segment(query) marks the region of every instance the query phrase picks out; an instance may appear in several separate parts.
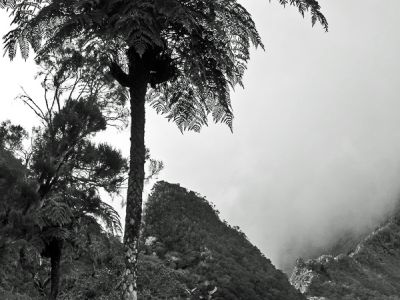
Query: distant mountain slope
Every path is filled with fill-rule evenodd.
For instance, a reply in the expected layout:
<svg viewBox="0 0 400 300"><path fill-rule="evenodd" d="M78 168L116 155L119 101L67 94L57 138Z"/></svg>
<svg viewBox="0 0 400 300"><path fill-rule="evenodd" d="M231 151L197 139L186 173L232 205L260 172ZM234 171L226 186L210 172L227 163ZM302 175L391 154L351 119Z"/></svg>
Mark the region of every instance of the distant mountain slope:
<svg viewBox="0 0 400 300"><path fill-rule="evenodd" d="M192 294L191 299L268 300L299 300L305 298L290 285L285 275L274 267L268 259L254 246L247 239L243 232L220 220L216 211L204 198L175 184L159 182L155 186L146 205L145 212L144 238L146 242L145 251L164 260L169 267L178 270L183 270L189 274L189 283Z"/></svg>
<svg viewBox="0 0 400 300"><path fill-rule="evenodd" d="M316 259L305 261L299 259L290 279L292 285L309 297L317 297L309 299L344 300L355 300L359 299L374 300L393 300L400 299L400 214L397 213L376 230L354 246L352 250L347 252L349 245L353 246L355 241L347 240L343 241L342 250L347 249L344 253L336 256L330 255L324 255ZM340 243L336 247L341 248Z"/></svg>
<svg viewBox="0 0 400 300"><path fill-rule="evenodd" d="M358 231L350 230L343 232L334 240L329 241L325 245L321 246L309 245L303 249L295 248L296 250L297 258L300 257L305 260L312 259L316 258L322 255L329 255L336 256L340 254L347 254L351 252L363 239L371 233L376 226L376 223L375 226L371 226ZM289 276L291 275L296 264L296 256L291 255L284 256L286 260L282 261L281 259L280 269Z"/></svg>

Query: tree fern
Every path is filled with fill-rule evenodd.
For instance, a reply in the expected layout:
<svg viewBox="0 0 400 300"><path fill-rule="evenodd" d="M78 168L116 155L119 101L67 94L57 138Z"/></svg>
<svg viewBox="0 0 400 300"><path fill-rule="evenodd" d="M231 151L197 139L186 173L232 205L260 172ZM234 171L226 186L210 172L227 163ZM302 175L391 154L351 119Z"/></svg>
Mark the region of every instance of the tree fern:
<svg viewBox="0 0 400 300"><path fill-rule="evenodd" d="M61 196L54 196L47 200L43 206L40 211L41 223L43 227L48 226L62 226L66 225L70 223L73 215L71 209L66 202Z"/></svg>
<svg viewBox="0 0 400 300"><path fill-rule="evenodd" d="M5 47L12 59L15 55L15 44L20 42L19 37L27 33L39 32L43 39L43 44L37 51L38 57L64 55L66 48L77 48L83 59L89 59L97 54L103 63L109 66L109 73L104 77L112 76L121 86L129 89L131 109L131 148L124 238L126 267L122 289L124 299L136 299L136 286L138 249L141 219L143 183L145 178L144 169L146 150L144 143L145 115L145 100L150 98L151 104L157 111L166 115L168 119L174 121L181 131L188 130L200 131L210 117L216 122L226 123L232 130L233 115L229 91L237 85L241 85L246 66L250 57L249 46L264 47L251 16L244 7L235 0L144 0L138 1L116 0L103 1L87 0L55 0L43 2L39 0L38 9L28 4L26 8L22 5L13 10L16 27L5 38ZM327 22L320 10L318 2L314 0L279 0L280 4L296 6L304 17L305 11L310 11L312 24L319 22L327 30ZM153 97L146 97L150 85Z"/></svg>
<svg viewBox="0 0 400 300"><path fill-rule="evenodd" d="M323 26L326 31L328 30L328 23L325 17L321 12L320 10L321 8L317 0L279 0L280 4L286 6L287 4L296 6L301 14L304 16L307 11L310 11L311 15L312 24L313 26L318 22Z"/></svg>
<svg viewBox="0 0 400 300"><path fill-rule="evenodd" d="M4 37L5 49L11 59L15 57L18 44L24 59L29 53L29 43L37 53L51 52L71 38L76 38L84 33L86 41L93 41L96 36L111 42L114 49L133 48L141 55L149 48L159 48L162 56L172 58L171 65L175 78L186 78L172 85L170 79L155 87L163 97L157 97L158 101L171 102L165 95L171 95L170 91L188 90L192 92L180 96L181 101L204 101L211 97L216 100L192 107L197 109L191 114L182 114L171 117L171 114L179 114L182 110L162 110L170 120L185 121L186 126L179 125L180 129L197 129L207 124L202 116L199 120L190 119L191 115L212 113L214 121L226 123L232 128L233 115L229 98L229 88L241 83L249 56L249 41L256 46L263 46L251 17L244 7L233 0L205 1L189 1L177 0L155 1L151 0L135 1L114 0L110 1L71 1L67 4L60 0L54 0L48 3L40 0L35 2L2 0L3 7L12 8L13 22L19 26ZM301 14L310 13L313 26L317 21L327 30L329 25L320 10L320 4L314 0L279 0L279 4L296 6ZM112 55L114 61L121 61L120 56ZM44 38L45 44L41 47L41 39Z"/></svg>

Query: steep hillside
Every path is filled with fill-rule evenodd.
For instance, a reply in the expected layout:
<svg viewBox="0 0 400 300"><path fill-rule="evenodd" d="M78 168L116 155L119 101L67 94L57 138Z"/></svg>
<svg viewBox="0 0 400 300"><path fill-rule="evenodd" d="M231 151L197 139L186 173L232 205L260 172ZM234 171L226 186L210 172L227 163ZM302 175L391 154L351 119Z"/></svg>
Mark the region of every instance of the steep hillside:
<svg viewBox="0 0 400 300"><path fill-rule="evenodd" d="M212 299L225 300L305 300L304 296L290 285L286 276L280 271L276 270L269 260L254 246L248 241L244 233L220 220L215 209L202 197L177 185L159 181L155 186L145 207L145 217L139 261L139 299L144 300ZM124 264L123 247L120 238L105 233L93 235L88 232L89 237L86 243L77 245L77 248L67 248L62 263L62 274L59 300L120 300L117 290ZM25 249L21 255L20 244L14 243L5 244L0 237L0 299L15 300L44 300L49 289L49 261L40 257L34 248L25 243Z"/></svg>
<svg viewBox="0 0 400 300"><path fill-rule="evenodd" d="M303 299L301 295L291 287L285 275L274 267L268 259L264 257L260 251L248 241L245 235L238 228L234 228L219 219L218 214L212 206L202 197L177 185L160 182L155 185L146 206L144 237L146 241L146 252L164 260L169 267L176 270L183 270L189 273L192 294L191 299L199 299L209 297L216 299L282 300Z"/></svg>
<svg viewBox="0 0 400 300"><path fill-rule="evenodd" d="M329 255L324 255L316 259L306 261L299 259L290 279L293 286L312 299L341 300L354 300L358 299L375 300L391 300L400 299L400 214L398 213L381 226L372 233L364 238L349 251L347 251L350 246L354 246L354 240L345 240L342 247L338 242L338 249L347 250L338 256Z"/></svg>
<svg viewBox="0 0 400 300"><path fill-rule="evenodd" d="M289 276L291 275L296 264L296 258L300 257L305 260L312 259L319 257L319 256L328 254L329 255L336 256L340 254L347 254L351 252L365 237L370 234L377 225L357 231L351 230L344 232L335 239L328 242L322 246L309 245L303 248L298 248L294 247L297 257L292 254L284 256L285 260L281 260L280 268L283 272Z"/></svg>

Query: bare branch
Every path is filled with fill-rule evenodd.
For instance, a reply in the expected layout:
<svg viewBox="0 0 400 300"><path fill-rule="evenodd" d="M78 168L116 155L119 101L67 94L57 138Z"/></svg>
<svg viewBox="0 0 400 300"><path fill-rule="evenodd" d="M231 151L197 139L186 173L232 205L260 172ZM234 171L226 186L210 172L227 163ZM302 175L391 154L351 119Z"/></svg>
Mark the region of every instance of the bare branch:
<svg viewBox="0 0 400 300"><path fill-rule="evenodd" d="M69 95L67 99L70 100L72 99L72 96L80 80L80 75L78 75L77 74L76 79L72 87Z"/></svg>
<svg viewBox="0 0 400 300"><path fill-rule="evenodd" d="M43 115L38 111L37 111L35 107L31 105L29 99L31 98L24 96L26 95L22 95L21 97L20 95L20 99L38 116L42 121L47 122L47 121L44 115Z"/></svg>
<svg viewBox="0 0 400 300"><path fill-rule="evenodd" d="M46 120L46 116L42 110L36 103L28 94L22 86L21 88L24 94L19 97L20 98L38 115L41 119ZM33 105L28 104L29 102ZM36 108L33 108L34 107Z"/></svg>

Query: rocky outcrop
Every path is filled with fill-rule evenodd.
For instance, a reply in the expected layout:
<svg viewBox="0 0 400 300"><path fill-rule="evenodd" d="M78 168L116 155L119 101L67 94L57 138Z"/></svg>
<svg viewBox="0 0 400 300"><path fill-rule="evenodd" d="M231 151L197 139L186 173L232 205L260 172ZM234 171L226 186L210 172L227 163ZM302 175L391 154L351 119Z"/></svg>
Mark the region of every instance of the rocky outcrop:
<svg viewBox="0 0 400 300"><path fill-rule="evenodd" d="M316 259L311 259L306 261L299 259L293 272L290 279L291 284L310 299L317 300L393 300L400 299L400 214L396 214L370 234L363 239L350 250L338 255L323 255ZM353 243L348 242L343 249L345 249Z"/></svg>

